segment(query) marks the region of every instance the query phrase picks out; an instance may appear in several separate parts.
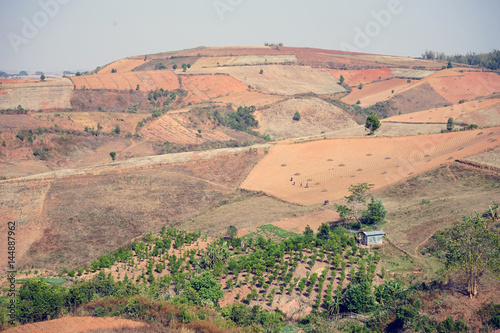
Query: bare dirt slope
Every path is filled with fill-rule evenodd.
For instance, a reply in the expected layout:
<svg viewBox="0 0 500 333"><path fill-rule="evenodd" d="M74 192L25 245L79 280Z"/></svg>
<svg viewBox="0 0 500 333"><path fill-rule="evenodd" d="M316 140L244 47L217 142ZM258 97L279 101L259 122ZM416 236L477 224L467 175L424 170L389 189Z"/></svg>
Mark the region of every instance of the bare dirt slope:
<svg viewBox="0 0 500 333"><path fill-rule="evenodd" d="M432 86L426 82L416 85L410 85L407 89L390 99L391 105L397 110L403 114L426 110L434 108L443 107L446 105L450 105L451 103L436 92Z"/></svg>
<svg viewBox="0 0 500 333"><path fill-rule="evenodd" d="M218 130L212 130L211 128L205 129L200 133L195 128L187 128L173 118L169 115L166 115L155 121L149 123L141 130L141 134L144 139L151 141L169 142L181 144L199 144L208 141L227 141L233 138ZM199 130L203 127L199 126Z"/></svg>
<svg viewBox="0 0 500 333"><path fill-rule="evenodd" d="M35 178L16 181L0 181L0 190L3 194L0 204L4 213L0 218L2 232L6 232L7 221L17 221L17 261L18 267L29 264L34 264L39 267L51 267L62 262L69 264L86 262L103 254L111 249L116 248L149 231L159 230L163 225L198 215L234 192L253 166L263 155L255 150L251 152L246 151L235 155L210 155L209 159L183 162L151 169L137 170L140 166L136 163L130 166L136 168L128 171L118 165L110 165L108 172L96 176L91 173L76 175L62 172L63 178L55 177L55 174L39 175ZM0 262L3 271L6 264L6 256ZM95 171L104 169L90 168ZM1 243L6 246L6 239Z"/></svg>
<svg viewBox="0 0 500 333"><path fill-rule="evenodd" d="M138 329L147 326L147 324L131 320L112 317L103 318L97 317L64 317L58 319L30 324L23 325L5 330L6 333L26 333L30 332L47 333L51 333L55 332L62 333L87 333L105 330L115 330Z"/></svg>
<svg viewBox="0 0 500 333"><path fill-rule="evenodd" d="M260 55L219 57L207 57L199 58L192 66L192 68L204 68L208 67L229 66L256 65L279 64L290 64L295 63L299 60L293 55L283 54L285 55Z"/></svg>
<svg viewBox="0 0 500 333"><path fill-rule="evenodd" d="M459 163L452 163L437 169L423 173L409 179L391 185L376 192L376 196L382 199L388 211L387 222L384 228L392 242L403 248L413 255L425 259L418 250L438 229L443 230L460 222L463 216L468 216L474 212L480 213L485 212L495 199L500 197L500 177L497 172L484 170Z"/></svg>
<svg viewBox="0 0 500 333"><path fill-rule="evenodd" d="M71 79L76 89L84 89L129 90L136 90L138 84L141 91L148 91L162 88L166 90L174 90L180 88L178 77L171 71L165 70L159 70L157 71L129 72L121 73L111 73L74 76Z"/></svg>
<svg viewBox="0 0 500 333"><path fill-rule="evenodd" d="M497 146L500 135L500 128L496 127L491 129L411 137L322 140L298 144L279 144L270 149L270 153L255 167L241 186L244 189L262 191L287 201L302 204L316 204L328 200L337 200L346 195L348 187L352 184L366 182L375 184L375 188L379 188L416 174L438 167L442 164L480 152Z"/></svg>
<svg viewBox="0 0 500 333"><path fill-rule="evenodd" d="M260 110L255 113L255 117L259 122L259 133L269 134L272 138L277 140L303 136L318 135L333 130L356 126L356 123L342 110L328 103L316 98L294 98L278 104L268 109ZM299 121L293 120L294 112L299 112L301 117Z"/></svg>
<svg viewBox="0 0 500 333"><path fill-rule="evenodd" d="M500 103L500 99L480 99L459 104L440 108L437 108L390 117L382 120L382 122L422 123L446 123L451 116L455 121L459 122L459 119L466 123L478 123L470 121L465 121L465 119L471 119L475 118L472 114L486 108L498 111L498 108ZM489 124L494 126L496 124L488 122ZM484 122L480 126L485 126Z"/></svg>
<svg viewBox="0 0 500 333"><path fill-rule="evenodd" d="M73 85L69 79L62 79L60 80L29 83L18 85L11 85L0 90L0 110L5 109L10 109L17 108L19 104L25 109L33 110L60 109L66 109L71 107L70 100L73 89Z"/></svg>
<svg viewBox="0 0 500 333"><path fill-rule="evenodd" d="M145 60L143 59L124 58L117 61L115 61L99 69L98 73L101 74L110 74L113 68L114 69L115 69L117 73L121 73L128 72L133 70L137 67L143 64L144 64Z"/></svg>
<svg viewBox="0 0 500 333"><path fill-rule="evenodd" d="M350 86L356 87L361 83L365 84L370 83L377 81L388 79L393 77L391 70L388 68L378 68L380 69L357 70L340 70L330 69L330 72L336 77L340 78L341 74L344 78L346 83Z"/></svg>
<svg viewBox="0 0 500 333"><path fill-rule="evenodd" d="M342 101L348 104L355 104L359 99L361 107L368 107L378 102L381 102L389 99L399 92L411 85L411 83L409 83L404 79L394 78L392 79L386 80L374 83L367 84L362 87L362 89L357 88L353 88L350 94L343 98L342 97Z"/></svg>

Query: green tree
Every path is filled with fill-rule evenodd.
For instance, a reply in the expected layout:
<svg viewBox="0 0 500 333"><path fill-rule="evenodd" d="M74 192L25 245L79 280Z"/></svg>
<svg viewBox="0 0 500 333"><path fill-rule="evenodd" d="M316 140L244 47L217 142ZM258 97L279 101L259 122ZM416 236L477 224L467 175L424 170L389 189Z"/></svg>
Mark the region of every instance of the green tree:
<svg viewBox="0 0 500 333"><path fill-rule="evenodd" d="M116 152L112 151L114 152L110 152L110 156L114 162L116 157Z"/></svg>
<svg viewBox="0 0 500 333"><path fill-rule="evenodd" d="M121 133L121 129L119 125L117 124L114 129L114 131L116 134L120 134Z"/></svg>
<svg viewBox="0 0 500 333"><path fill-rule="evenodd" d="M44 81L46 77L45 76L44 74L41 74L40 79L42 81Z"/></svg>
<svg viewBox="0 0 500 333"><path fill-rule="evenodd" d="M17 317L21 323L35 322L56 318L63 306L66 293L62 288L56 286L50 285L45 281L41 279L31 279L23 282L23 283L19 291L19 302L17 308Z"/></svg>
<svg viewBox="0 0 500 333"><path fill-rule="evenodd" d="M140 90L140 86L141 85L137 84L136 89L136 91L139 91Z"/></svg>
<svg viewBox="0 0 500 333"><path fill-rule="evenodd" d="M350 195L344 197L348 205L343 205L335 204L336 210L339 214L341 219L347 222L349 215L357 221L361 229L362 228L361 219L362 207L366 202L367 192L373 188L374 184L360 183L356 185L351 185L349 189Z"/></svg>
<svg viewBox="0 0 500 333"><path fill-rule="evenodd" d="M387 211L385 208L381 199L377 199L373 196L371 196L371 201L368 205L366 210L362 214L362 218L364 223L371 224L380 224L384 219L387 213Z"/></svg>
<svg viewBox="0 0 500 333"><path fill-rule="evenodd" d="M377 115L373 114L372 114L367 117L365 125L365 128L370 130L370 135L372 135L381 125L380 121Z"/></svg>
<svg viewBox="0 0 500 333"><path fill-rule="evenodd" d="M376 307L375 297L372 290L372 287L369 282L365 281L359 283L350 283L344 295L345 299L345 305L349 311L352 311L358 313L365 313L373 311Z"/></svg>
<svg viewBox="0 0 500 333"><path fill-rule="evenodd" d="M363 87L363 83L360 83L358 87L360 89L364 88Z"/></svg>
<svg viewBox="0 0 500 333"><path fill-rule="evenodd" d="M263 74L264 70L263 72L263 69L260 69L260 72L258 73Z"/></svg>
<svg viewBox="0 0 500 333"><path fill-rule="evenodd" d="M345 79L343 75L342 76L341 74L340 79L339 81L341 85L344 83Z"/></svg>
<svg viewBox="0 0 500 333"><path fill-rule="evenodd" d="M454 128L454 119L451 117L449 117L447 123L447 129L448 131L452 131Z"/></svg>
<svg viewBox="0 0 500 333"><path fill-rule="evenodd" d="M205 303L202 301L211 301L213 304L218 306L218 301L223 298L224 293L220 285L210 272L205 272L201 275L196 277L191 278L188 283L187 287L194 289L199 296L202 304Z"/></svg>
<svg viewBox="0 0 500 333"><path fill-rule="evenodd" d="M452 61L448 61L447 67L448 69L453 68L453 66L451 62Z"/></svg>
<svg viewBox="0 0 500 333"><path fill-rule="evenodd" d="M163 63L159 63L155 65L155 70L159 70L166 69L166 67Z"/></svg>
<svg viewBox="0 0 500 333"><path fill-rule="evenodd" d="M296 111L292 119L296 121L299 121L301 118L301 116L299 112L297 111Z"/></svg>
<svg viewBox="0 0 500 333"><path fill-rule="evenodd" d="M463 217L463 222L454 228L449 229L446 237L442 237L440 241L444 246L447 251L446 258L446 267L449 269L455 269L467 280L467 292L471 298L477 296L479 283L483 275L489 271L500 277L500 242L498 234L488 229L486 220L476 214L469 217Z"/></svg>
<svg viewBox="0 0 500 333"><path fill-rule="evenodd" d="M236 227L234 225L230 225L227 230L226 233L227 237L231 239L234 239L232 238L236 237L238 231Z"/></svg>

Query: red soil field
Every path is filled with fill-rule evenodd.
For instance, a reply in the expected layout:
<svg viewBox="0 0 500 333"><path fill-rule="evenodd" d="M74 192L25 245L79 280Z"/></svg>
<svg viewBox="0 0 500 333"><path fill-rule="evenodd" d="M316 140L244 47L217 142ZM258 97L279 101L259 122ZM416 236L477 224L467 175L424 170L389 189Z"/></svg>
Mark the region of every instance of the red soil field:
<svg viewBox="0 0 500 333"><path fill-rule="evenodd" d="M296 55L297 59L302 63L306 65L313 66L327 66L337 68L349 68L353 69L366 68L371 68L376 66L373 62L362 60L357 60L349 56L343 56L327 53L300 52L297 52Z"/></svg>
<svg viewBox="0 0 500 333"><path fill-rule="evenodd" d="M439 71L417 82L416 86L428 82L432 86L434 90L451 103L455 104L462 100L474 99L474 98L491 95L496 92L500 92L500 75L490 72L464 71L454 68Z"/></svg>
<svg viewBox="0 0 500 333"><path fill-rule="evenodd" d="M27 332L50 333L69 333L92 332L99 330L117 329L126 328L139 328L147 326L145 323L138 322L127 319L116 318L112 317L101 318L99 317L64 317L59 319L23 325L5 330L6 333L22 333Z"/></svg>
<svg viewBox="0 0 500 333"><path fill-rule="evenodd" d="M184 75L181 77L182 83L182 89L188 91L188 94L184 101L187 103L191 102L191 103L196 104L217 97L223 96L229 94L248 91L248 87L243 83L228 75Z"/></svg>
<svg viewBox="0 0 500 333"><path fill-rule="evenodd" d="M378 102L384 101L392 97L399 92L412 85L412 83L407 83L407 80L394 78L387 80L383 81L364 85L362 89L353 88L351 93L345 97L341 99L344 103L351 104L355 104L359 99L361 107L367 107L372 105ZM394 93L391 91L394 90Z"/></svg>
<svg viewBox="0 0 500 333"><path fill-rule="evenodd" d="M288 52L294 52L299 61L306 65L317 66L328 66L331 68L340 68L363 69L387 67L403 67L407 68L416 67L423 67L427 68L440 69L444 63L439 61L433 61L404 57L359 53L309 48L299 48L283 47L279 49Z"/></svg>
<svg viewBox="0 0 500 333"><path fill-rule="evenodd" d="M148 91L162 88L166 90L174 90L180 88L178 77L173 72L165 70L161 71L129 72L126 73L100 74L77 76L71 77L76 89L95 89L122 90L127 90L131 89L135 90L139 83L141 91Z"/></svg>
<svg viewBox="0 0 500 333"><path fill-rule="evenodd" d="M418 173L432 169L454 160L466 157L496 146L500 137L500 126L489 129L441 134L403 137L365 138L337 139L316 141L299 144L294 143L290 144L282 143L272 147L268 154L252 171L240 187L249 190L263 191L268 194L289 202L308 205L321 203L326 200L338 200L348 194L349 185L366 182L374 184L376 189L396 182Z"/></svg>
<svg viewBox="0 0 500 333"><path fill-rule="evenodd" d="M228 141L232 139L231 137L219 131L205 130L200 133L195 129L189 129L183 126L171 117L167 115L155 121L156 122L148 123L141 131L141 136L148 141L163 142L167 141L180 144L199 144L208 141Z"/></svg>
<svg viewBox="0 0 500 333"><path fill-rule="evenodd" d="M380 120L383 122L392 122L415 123L447 123L449 116L456 120L463 115L473 113L483 109L500 103L500 99L484 99L480 100L476 100L446 107L438 108L417 112L395 116Z"/></svg>
<svg viewBox="0 0 500 333"><path fill-rule="evenodd" d="M111 69L116 69L118 74L119 73L123 73L132 71L134 68L139 66L145 63L145 61L140 59L125 58L111 63L105 66L98 71L99 74L111 74Z"/></svg>
<svg viewBox="0 0 500 333"><path fill-rule="evenodd" d="M2 86L16 85L28 83L33 83L35 82L31 80L17 79L0 79L0 84L2 84Z"/></svg>
<svg viewBox="0 0 500 333"><path fill-rule="evenodd" d="M366 84L378 80L391 78L393 77L392 72L389 68L382 68L378 69L358 70L340 70L332 69L328 70L337 78L340 78L341 75L343 75L345 79L345 83L351 86L357 86L361 83Z"/></svg>
<svg viewBox="0 0 500 333"><path fill-rule="evenodd" d="M467 72L461 73L458 71L445 71L444 76L439 72L433 75L429 76L429 82L437 92L450 102L457 103L461 100L471 99L482 96L487 96L500 91L500 77L498 74L489 72Z"/></svg>

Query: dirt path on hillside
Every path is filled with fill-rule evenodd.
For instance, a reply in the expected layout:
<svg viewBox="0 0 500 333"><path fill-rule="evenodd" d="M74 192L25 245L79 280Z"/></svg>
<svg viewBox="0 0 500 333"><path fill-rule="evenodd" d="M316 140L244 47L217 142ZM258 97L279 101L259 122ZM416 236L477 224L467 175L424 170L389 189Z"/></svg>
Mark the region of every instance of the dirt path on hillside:
<svg viewBox="0 0 500 333"><path fill-rule="evenodd" d="M131 158L127 160L75 169L58 170L34 175L9 179L0 181L0 183L8 183L35 180L44 180L90 174L94 175L114 172L118 172L143 169L147 169L171 164L188 162L206 160L225 155L235 155L247 152L251 149L254 150L266 150L270 148L271 144L264 144L248 147L219 149L197 152L190 152ZM220 186L220 184L214 184Z"/></svg>

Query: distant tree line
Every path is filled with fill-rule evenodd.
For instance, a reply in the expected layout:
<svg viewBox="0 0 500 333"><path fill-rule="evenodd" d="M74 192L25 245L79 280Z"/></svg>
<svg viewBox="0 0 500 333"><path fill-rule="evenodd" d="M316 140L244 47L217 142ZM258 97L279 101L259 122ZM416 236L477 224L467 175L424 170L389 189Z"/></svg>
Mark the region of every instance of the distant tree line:
<svg viewBox="0 0 500 333"><path fill-rule="evenodd" d="M492 70L496 70L500 69L500 50L493 50L492 52L484 53L478 53L470 52L465 55L458 54L450 56L443 53L429 50L426 50L422 55L422 59L435 60L442 60L452 62L465 64L473 66L478 66L486 68Z"/></svg>

